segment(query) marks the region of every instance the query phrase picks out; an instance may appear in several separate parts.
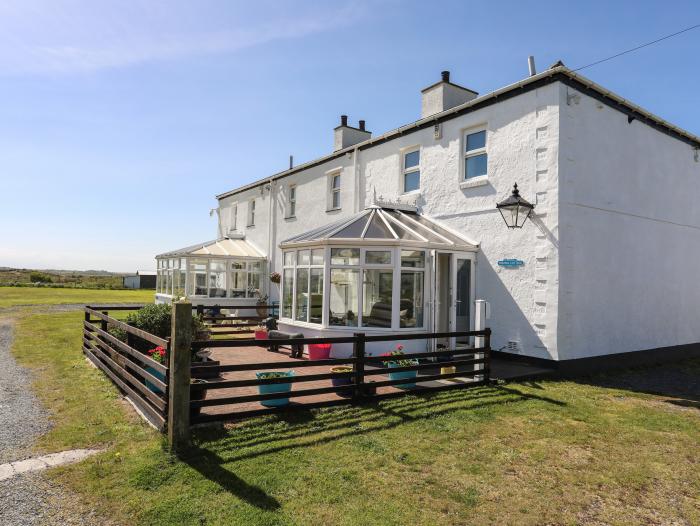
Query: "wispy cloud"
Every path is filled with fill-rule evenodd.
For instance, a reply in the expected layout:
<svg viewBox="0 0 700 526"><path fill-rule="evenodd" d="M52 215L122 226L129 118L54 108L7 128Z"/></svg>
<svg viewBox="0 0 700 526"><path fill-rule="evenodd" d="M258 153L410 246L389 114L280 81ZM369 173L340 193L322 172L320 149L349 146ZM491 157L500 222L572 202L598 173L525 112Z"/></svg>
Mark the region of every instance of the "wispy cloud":
<svg viewBox="0 0 700 526"><path fill-rule="evenodd" d="M229 53L279 40L301 38L353 24L365 16L366 10L363 3L292 4L259 2L253 6L238 6L228 3L199 2L180 4L176 2L113 5L91 2L53 2L20 4L0 6L0 75L33 74L58 74L88 72L104 69L126 67L154 61L173 60L206 54Z"/></svg>

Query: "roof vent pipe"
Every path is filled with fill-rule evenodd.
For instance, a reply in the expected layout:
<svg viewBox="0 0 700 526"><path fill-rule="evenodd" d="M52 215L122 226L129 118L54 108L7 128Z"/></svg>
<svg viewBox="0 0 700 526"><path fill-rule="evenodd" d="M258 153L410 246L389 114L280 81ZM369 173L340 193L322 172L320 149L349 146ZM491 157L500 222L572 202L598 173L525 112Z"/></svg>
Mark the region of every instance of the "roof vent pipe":
<svg viewBox="0 0 700 526"><path fill-rule="evenodd" d="M361 131L365 131L365 120L359 120L359 128Z"/></svg>
<svg viewBox="0 0 700 526"><path fill-rule="evenodd" d="M341 115L341 126L347 126L348 116L346 115Z"/></svg>
<svg viewBox="0 0 700 526"><path fill-rule="evenodd" d="M450 82L450 72L446 70L441 72L442 81L445 82Z"/></svg>
<svg viewBox="0 0 700 526"><path fill-rule="evenodd" d="M528 59L529 76L533 76L536 75L536 71L535 62L534 56L529 56Z"/></svg>

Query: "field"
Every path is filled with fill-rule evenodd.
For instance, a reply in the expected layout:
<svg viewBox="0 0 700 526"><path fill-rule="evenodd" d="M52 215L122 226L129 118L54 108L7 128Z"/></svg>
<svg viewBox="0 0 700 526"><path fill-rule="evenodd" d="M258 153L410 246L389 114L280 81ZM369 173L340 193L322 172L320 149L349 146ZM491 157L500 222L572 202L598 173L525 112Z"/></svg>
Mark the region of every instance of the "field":
<svg viewBox="0 0 700 526"><path fill-rule="evenodd" d="M47 270L20 269L4 267L0 267L0 286L23 285L39 282L53 286L64 287L113 289L123 289L123 274L100 271L81 271Z"/></svg>
<svg viewBox="0 0 700 526"><path fill-rule="evenodd" d="M0 308L24 305L43 305L101 303L148 303L154 301L154 290L107 290L52 288L44 287L0 287Z"/></svg>
<svg viewBox="0 0 700 526"><path fill-rule="evenodd" d="M697 378L700 368L698 362L579 381L528 382L402 398L374 405L254 419L228 428L198 430L193 454L184 463L165 453L163 438L140 421L101 373L87 366L80 350L81 312L41 313L39 307L18 312L13 354L36 373L35 392L54 414L54 428L36 446L47 452L89 446L105 447L105 452L82 463L49 471L48 476L76 492L85 503L117 522L129 525L419 524L700 524L700 393L648 394L625 379L631 374L644 378ZM115 301L111 290L89 301ZM17 302L39 302L34 296Z"/></svg>

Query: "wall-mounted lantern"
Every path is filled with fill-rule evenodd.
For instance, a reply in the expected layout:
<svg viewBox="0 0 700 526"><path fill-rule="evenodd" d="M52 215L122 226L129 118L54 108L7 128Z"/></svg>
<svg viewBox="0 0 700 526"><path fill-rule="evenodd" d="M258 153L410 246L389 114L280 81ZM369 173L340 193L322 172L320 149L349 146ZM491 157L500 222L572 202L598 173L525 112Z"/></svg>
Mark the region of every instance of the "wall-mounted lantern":
<svg viewBox="0 0 700 526"><path fill-rule="evenodd" d="M522 228L525 222L534 208L534 205L522 198L519 194L517 183L514 186L511 196L500 202L496 206L500 212L508 228Z"/></svg>

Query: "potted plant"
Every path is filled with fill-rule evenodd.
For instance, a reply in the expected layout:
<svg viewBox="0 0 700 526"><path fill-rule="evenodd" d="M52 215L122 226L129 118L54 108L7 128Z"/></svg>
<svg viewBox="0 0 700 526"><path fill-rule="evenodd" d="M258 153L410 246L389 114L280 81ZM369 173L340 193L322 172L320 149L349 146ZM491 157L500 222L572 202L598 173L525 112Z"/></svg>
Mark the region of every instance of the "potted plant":
<svg viewBox="0 0 700 526"><path fill-rule="evenodd" d="M352 367L348 366L335 366L330 369L331 373L336 374L340 374L345 373L344 376L335 377L331 379L331 382L334 387L340 387L352 385L353 381L353 377L346 373L352 373L353 371ZM342 388L336 392L339 396L347 398L353 395L353 388Z"/></svg>
<svg viewBox="0 0 700 526"><path fill-rule="evenodd" d="M266 326L266 325L261 323L256 326L254 330L254 338L257 340L267 340L268 338L268 330Z"/></svg>
<svg viewBox="0 0 700 526"><path fill-rule="evenodd" d="M147 355L156 362L162 364L166 363L167 355L165 348L158 346L148 350ZM165 382L165 373L163 373L150 366L146 366L145 370L155 377L164 382ZM156 385L146 379L145 384L147 388L156 393L162 393L163 391Z"/></svg>
<svg viewBox="0 0 700 526"><path fill-rule="evenodd" d="M332 347L332 343L316 343L312 344L308 344L308 356L309 360L323 360L329 358Z"/></svg>
<svg viewBox="0 0 700 526"><path fill-rule="evenodd" d="M206 398L207 391L206 384L209 383L205 380L200 378L191 378L190 385L195 387L191 387L190 392L190 401L200 401ZM190 407L190 418L195 417L199 415L201 411L201 407Z"/></svg>
<svg viewBox="0 0 700 526"><path fill-rule="evenodd" d="M396 350L382 356L399 357L398 359L383 362L386 367L393 368L398 368L419 365L418 359L400 358L405 356L403 345L397 345ZM417 376L417 370L413 370L411 371L389 372L388 376L390 380L410 380L407 382L398 384L394 387L401 388L412 388L416 386L415 380Z"/></svg>
<svg viewBox="0 0 700 526"><path fill-rule="evenodd" d="M272 272L270 275L270 280L272 283L279 284L281 281L281 274L278 272Z"/></svg>
<svg viewBox="0 0 700 526"><path fill-rule="evenodd" d="M192 354L191 371L191 377L199 379L209 379L218 378L220 375L220 361L212 359L210 355L212 351L209 349L202 349Z"/></svg>
<svg viewBox="0 0 700 526"><path fill-rule="evenodd" d="M266 293L264 295L260 289L251 288L247 291L256 299L256 309L257 313L260 318L268 318L268 310L267 308L269 297Z"/></svg>
<svg viewBox="0 0 700 526"><path fill-rule="evenodd" d="M279 383L268 383L258 385L259 394L282 393L287 393L291 392L292 386L292 382L281 382ZM292 370L288 371L256 372L256 378L260 380L265 380L285 378L293 378L296 373ZM261 405L268 407L277 407L284 406L289 404L289 396L285 397L265 400L260 401Z"/></svg>

